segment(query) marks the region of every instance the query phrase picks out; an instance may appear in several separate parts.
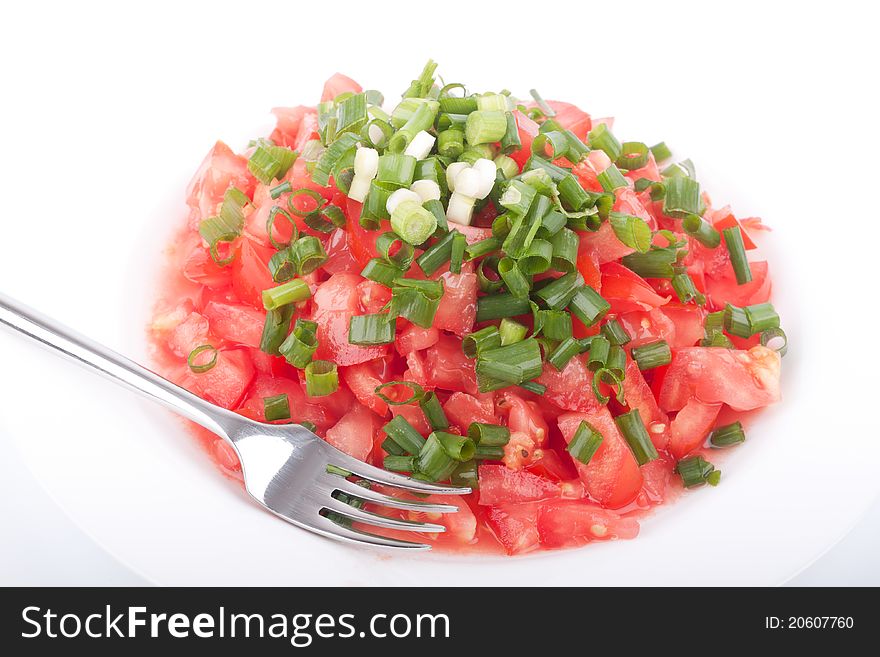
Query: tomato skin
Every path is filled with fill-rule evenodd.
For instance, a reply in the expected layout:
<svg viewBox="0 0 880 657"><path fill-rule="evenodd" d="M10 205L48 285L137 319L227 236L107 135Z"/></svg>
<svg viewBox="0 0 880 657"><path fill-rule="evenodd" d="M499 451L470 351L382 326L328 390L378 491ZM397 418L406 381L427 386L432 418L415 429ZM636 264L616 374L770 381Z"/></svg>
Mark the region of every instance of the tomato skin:
<svg viewBox="0 0 880 657"><path fill-rule="evenodd" d="M443 406L446 415L451 424L466 432L472 422L479 422L493 424L497 422L493 402L490 395L479 399L472 395L461 392L454 392Z"/></svg>
<svg viewBox="0 0 880 657"><path fill-rule="evenodd" d="M240 300L245 303L259 309L263 309L262 296L262 291L276 285L268 268L268 263L275 249L267 248L244 236L240 242L232 264L232 283L233 289Z"/></svg>
<svg viewBox="0 0 880 657"><path fill-rule="evenodd" d="M214 367L203 373L198 374L190 373L183 385L199 396L217 405L227 409L234 409L242 399L254 376L255 371L246 351L241 349L222 350Z"/></svg>
<svg viewBox="0 0 880 657"><path fill-rule="evenodd" d="M597 231L580 233L579 258L586 253L592 254L599 265L619 260L623 257L635 252L635 249L624 244L618 239L610 223L605 220Z"/></svg>
<svg viewBox="0 0 880 657"><path fill-rule="evenodd" d="M211 301L205 307L203 313L208 320L213 334L229 342L254 348L259 348L262 334L262 325L265 320L265 313L247 306Z"/></svg>
<svg viewBox="0 0 880 657"><path fill-rule="evenodd" d="M439 338L436 344L425 350L424 368L426 384L431 387L440 388L444 390L464 392L471 394L477 394L476 374L474 368L474 361L465 357L462 348L460 339L451 335L443 334Z"/></svg>
<svg viewBox="0 0 880 657"><path fill-rule="evenodd" d="M548 387L542 397L563 410L591 412L599 407L598 401L592 391L593 374L588 371L581 358L572 358L563 370L559 372L551 365L545 363L543 373L536 381Z"/></svg>
<svg viewBox="0 0 880 657"><path fill-rule="evenodd" d="M539 539L537 527L537 516L540 502L518 504L507 504L490 507L486 516L487 522L495 537L504 548L508 555L520 554L532 551L539 547Z"/></svg>
<svg viewBox="0 0 880 657"><path fill-rule="evenodd" d="M476 318L477 304L477 275L463 268L461 274L444 273L441 277L444 283L444 293L441 299L434 319L433 326L438 329L452 332L459 336L463 336L471 332Z"/></svg>
<svg viewBox="0 0 880 657"><path fill-rule="evenodd" d="M323 89L321 97L321 103L335 99L339 95L343 93L360 93L364 90L358 83L349 77L337 72L330 77L325 83Z"/></svg>
<svg viewBox="0 0 880 657"><path fill-rule="evenodd" d="M561 415L558 419L559 428L567 444L572 439L581 421L586 421L603 435L603 441L588 465L574 461L580 477L584 483L589 494L603 506L610 508L619 508L626 505L635 498L642 486L642 477L637 463L625 440L619 431L609 411L605 407L590 413L569 413Z"/></svg>
<svg viewBox="0 0 880 657"><path fill-rule="evenodd" d="M766 261L750 262L750 269L752 273L752 281L742 285L737 284L733 269L729 262L723 269L719 276L706 278L706 291L713 308L722 309L728 303L741 307L768 302L771 294L771 282Z"/></svg>
<svg viewBox="0 0 880 657"><path fill-rule="evenodd" d="M306 115L316 113L314 108L299 105L294 107L278 107L271 109L276 118L276 126L270 136L273 143L291 148L296 145L301 126L303 125L303 120Z"/></svg>
<svg viewBox="0 0 880 657"><path fill-rule="evenodd" d="M541 545L550 548L557 548L581 545L585 543L598 540L629 539L635 538L639 532L639 525L636 519L619 515L597 506L579 501L554 501L541 504L538 508L536 524Z"/></svg>
<svg viewBox="0 0 880 657"><path fill-rule="evenodd" d="M640 311L634 311L623 314L618 317L619 322L630 336L631 340L625 347L629 349L660 340L664 340L670 343L674 341L675 331L675 325L661 309L653 309L648 312Z"/></svg>
<svg viewBox="0 0 880 657"><path fill-rule="evenodd" d="M437 328L433 327L426 329L413 324L407 324L402 330L400 326L405 320L398 319L398 331L395 343L395 347L400 354L405 356L407 354L414 351L418 351L429 348L438 342L440 337L440 332Z"/></svg>
<svg viewBox="0 0 880 657"><path fill-rule="evenodd" d="M611 305L610 313L619 314L634 311L647 311L665 305L671 298L658 295L647 281L631 270L616 262L609 262L601 266L601 282L602 295Z"/></svg>
<svg viewBox="0 0 880 657"><path fill-rule="evenodd" d="M479 505L492 505L527 502L560 497L563 492L559 484L523 470L516 471L510 469L504 465L481 465L478 470L479 478Z"/></svg>
<svg viewBox="0 0 880 657"><path fill-rule="evenodd" d="M187 205L196 211L191 220L191 228L198 230L198 225L201 220L215 214L218 204L222 202L224 194L230 186L234 186L249 196L253 193L255 181L247 169L247 159L234 153L224 142L218 140L207 155L187 187Z"/></svg>
<svg viewBox="0 0 880 657"><path fill-rule="evenodd" d="M658 401L662 409L668 412L682 409L693 396L707 404L725 403L737 410L751 410L779 401L781 364L779 354L767 348L759 345L747 350L730 350L721 348L695 347L677 350L664 378Z"/></svg>
<svg viewBox="0 0 880 657"><path fill-rule="evenodd" d="M696 306L690 306L680 307L670 304L663 307L662 312L674 325L674 334L668 341L671 348L675 349L696 346L704 337L704 324L705 318L703 310Z"/></svg>
<svg viewBox="0 0 880 657"><path fill-rule="evenodd" d="M695 398L691 398L678 413L671 423L669 449L670 453L677 458L681 458L703 445L721 409L722 404L707 404Z"/></svg>
<svg viewBox="0 0 880 657"><path fill-rule="evenodd" d="M373 447L375 435L380 425L380 420L378 416L365 407L356 403L335 425L327 430L325 439L328 443L355 458L365 462Z"/></svg>
<svg viewBox="0 0 880 657"><path fill-rule="evenodd" d="M376 387L385 382L380 377L372 363L362 363L338 369L344 383L352 392L360 403L381 417L385 417L388 412L388 406L375 392Z"/></svg>

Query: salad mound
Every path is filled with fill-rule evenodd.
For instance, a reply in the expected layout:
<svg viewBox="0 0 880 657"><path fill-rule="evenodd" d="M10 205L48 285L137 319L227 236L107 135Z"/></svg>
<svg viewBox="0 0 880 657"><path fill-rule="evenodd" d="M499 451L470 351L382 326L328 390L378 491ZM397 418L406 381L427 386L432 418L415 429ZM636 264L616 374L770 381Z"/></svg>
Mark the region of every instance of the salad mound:
<svg viewBox="0 0 880 657"><path fill-rule="evenodd" d="M327 81L318 105L274 109L276 128L237 153L220 141L210 151L187 188L189 216L170 247L170 266L150 329L156 365L171 380L218 405L258 421L302 424L353 457L420 478L469 486L475 491L459 500L460 512L430 519L448 530L430 539L440 546L502 550L510 555L638 535L640 514L684 489L719 485L716 453L745 441L744 414L780 400L780 364L786 340L770 298L768 262L753 257L764 227L757 218L737 218L729 207L715 207L697 180L693 162L675 160L666 145L619 140L611 119L596 119L570 103L543 100L534 89L527 103L505 91L477 93L438 81L431 61L394 102L338 73ZM224 473L241 478L237 455L223 441L201 430L197 433Z"/></svg>

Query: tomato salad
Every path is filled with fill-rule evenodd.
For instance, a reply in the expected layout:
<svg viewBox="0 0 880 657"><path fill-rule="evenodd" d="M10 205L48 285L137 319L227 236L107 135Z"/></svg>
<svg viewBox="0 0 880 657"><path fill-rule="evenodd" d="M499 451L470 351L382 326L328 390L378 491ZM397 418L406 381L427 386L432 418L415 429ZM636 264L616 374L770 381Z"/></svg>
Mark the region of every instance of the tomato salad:
<svg viewBox="0 0 880 657"><path fill-rule="evenodd" d="M240 155L220 141L211 149L188 187L189 217L171 247L171 267L149 331L160 371L203 398L258 421L302 423L341 451L379 466L421 478L473 487L456 514L431 519L448 530L430 538L438 545L520 553L638 535L640 514L686 488L719 485L721 473L712 463L716 451L745 441L744 414L778 401L785 336L770 300L768 263L750 256L764 227L757 218L737 218L728 207L713 207L688 160L675 162L665 143L619 142L610 119L596 119L572 104L543 100L535 90L527 103L505 91L478 93L438 81L431 61L395 104L338 73L326 83L319 105L274 109L278 124L268 137L254 140ZM198 433L224 472L241 477L236 454L221 440Z"/></svg>

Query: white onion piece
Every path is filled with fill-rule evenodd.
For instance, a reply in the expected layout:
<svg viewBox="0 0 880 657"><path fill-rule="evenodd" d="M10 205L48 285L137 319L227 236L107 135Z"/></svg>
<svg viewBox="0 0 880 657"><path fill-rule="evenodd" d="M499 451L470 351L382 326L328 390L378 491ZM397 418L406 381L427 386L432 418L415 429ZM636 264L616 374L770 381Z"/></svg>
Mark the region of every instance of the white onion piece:
<svg viewBox="0 0 880 657"><path fill-rule="evenodd" d="M455 180L459 173L468 167L467 162L454 162L448 166L446 172L447 184L450 191L455 191Z"/></svg>
<svg viewBox="0 0 880 657"><path fill-rule="evenodd" d="M476 199L456 191L451 195L446 214L448 220L461 225L470 225Z"/></svg>
<svg viewBox="0 0 880 657"><path fill-rule="evenodd" d="M377 175L379 158L378 151L372 148L365 148L358 148L355 154L354 163L354 171L356 176L362 176L370 180Z"/></svg>
<svg viewBox="0 0 880 657"><path fill-rule="evenodd" d="M386 208L389 214L393 214L398 205L403 202L409 200L414 201L421 205L422 201L418 194L408 189L398 189L390 195L386 203Z"/></svg>
<svg viewBox="0 0 880 657"><path fill-rule="evenodd" d="M434 180L417 180L411 185L410 190L416 193L421 199L422 203L423 203L429 200L440 200L441 196L441 190L439 186Z"/></svg>
<svg viewBox="0 0 880 657"><path fill-rule="evenodd" d="M414 157L418 160L425 159L429 154L435 142L436 138L425 131L419 131L414 137L403 153Z"/></svg>

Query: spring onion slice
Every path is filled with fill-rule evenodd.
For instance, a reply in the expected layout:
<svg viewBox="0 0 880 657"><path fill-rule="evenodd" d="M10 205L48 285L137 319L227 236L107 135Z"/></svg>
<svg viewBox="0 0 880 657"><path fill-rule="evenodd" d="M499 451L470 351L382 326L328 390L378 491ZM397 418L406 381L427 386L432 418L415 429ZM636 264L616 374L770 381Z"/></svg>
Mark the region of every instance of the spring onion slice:
<svg viewBox="0 0 880 657"><path fill-rule="evenodd" d="M568 304L568 310L581 321L584 325L588 327L592 326L598 322L607 314L611 307L610 303L600 295L591 287L586 284L577 289Z"/></svg>
<svg viewBox="0 0 880 657"><path fill-rule="evenodd" d="M295 266L296 273L301 276L308 275L325 263L328 257L321 240L313 236L302 236L289 247L290 258Z"/></svg>
<svg viewBox="0 0 880 657"><path fill-rule="evenodd" d="M589 357L587 361L588 369L594 372L605 367L611 345L607 339L601 336L594 336L590 343Z"/></svg>
<svg viewBox="0 0 880 657"><path fill-rule="evenodd" d="M699 216L695 214L686 214L682 220L682 227L687 234L695 238L704 246L708 248L715 248L719 246L721 241L721 233L709 223Z"/></svg>
<svg viewBox="0 0 880 657"><path fill-rule="evenodd" d="M394 210L391 215L391 225L393 230L403 240L412 245L419 245L425 242L437 229L437 220L434 214L415 201L402 201Z"/></svg>
<svg viewBox="0 0 880 657"><path fill-rule="evenodd" d="M506 130L504 136L500 139L501 153L508 155L520 149L522 145L516 120L512 112L506 112ZM519 169L517 165L516 171L513 175L519 174Z"/></svg>
<svg viewBox="0 0 880 657"><path fill-rule="evenodd" d="M592 387L593 393L600 404L607 404L611 399L602 393L600 387L600 383L606 383L612 386L616 386L615 399L621 404L625 404L623 382L623 378L612 370L605 368L600 368L593 374Z"/></svg>
<svg viewBox="0 0 880 657"><path fill-rule="evenodd" d="M388 471L406 473L413 473L416 469L416 459L412 456L390 454L383 459L383 468Z"/></svg>
<svg viewBox="0 0 880 657"><path fill-rule="evenodd" d="M736 278L738 284L742 285L752 280L752 275L748 260L745 251L741 230L739 226L734 226L722 230L724 240Z"/></svg>
<svg viewBox="0 0 880 657"><path fill-rule="evenodd" d="M739 421L719 427L714 430L709 438L709 442L712 447L720 448L732 446L741 443L745 441L745 434L741 423Z"/></svg>
<svg viewBox="0 0 880 657"><path fill-rule="evenodd" d="M405 278L396 280L392 288L392 297L390 307L391 318L400 316L423 328L431 328L434 318L444 291L443 281L423 281Z"/></svg>
<svg viewBox="0 0 880 657"><path fill-rule="evenodd" d="M502 241L496 237L490 237L467 246L465 250L465 255L468 260L472 260L499 251L502 247Z"/></svg>
<svg viewBox="0 0 880 657"><path fill-rule="evenodd" d="M339 383L337 367L335 363L324 360L312 360L304 369L306 385L306 392L307 396L312 397L327 396L337 391L339 387Z"/></svg>
<svg viewBox="0 0 880 657"><path fill-rule="evenodd" d="M551 352L547 358L547 362L559 371L563 371L571 359L580 352L580 343L572 337L568 337L558 344L556 348Z"/></svg>
<svg viewBox="0 0 880 657"><path fill-rule="evenodd" d="M420 268L426 276L430 276L436 272L442 265L450 261L452 256L452 249L455 232L449 232L438 240L418 257L416 261Z"/></svg>
<svg viewBox="0 0 880 657"><path fill-rule="evenodd" d="M656 162L661 162L672 157L672 152L664 142L660 142L650 147L651 154L653 154Z"/></svg>
<svg viewBox="0 0 880 657"><path fill-rule="evenodd" d="M477 445L474 457L477 460L501 460L504 455L504 448L499 446Z"/></svg>
<svg viewBox="0 0 880 657"><path fill-rule="evenodd" d="M260 350L271 355L279 355L279 348L288 335L293 311L293 305L286 305L274 310L268 310L261 337Z"/></svg>
<svg viewBox="0 0 880 657"><path fill-rule="evenodd" d="M501 340L501 345L503 346L515 343L524 339L528 331L527 327L509 318L503 318L499 325L498 330Z"/></svg>
<svg viewBox="0 0 880 657"><path fill-rule="evenodd" d="M701 486L707 483L716 486L720 478L720 472L714 468L714 465L707 461L702 456L696 455L678 461L675 470L679 475L685 488L692 488Z"/></svg>
<svg viewBox="0 0 880 657"><path fill-rule="evenodd" d="M642 371L662 366L671 363L672 357L671 351L668 344L664 339L632 348L632 357Z"/></svg>
<svg viewBox="0 0 880 657"><path fill-rule="evenodd" d="M298 154L286 147L277 146L267 139L258 139L255 150L248 161L248 169L262 184L269 185L273 180L282 178L293 164Z"/></svg>
<svg viewBox="0 0 880 657"><path fill-rule="evenodd" d="M512 385L519 384L537 377L542 373L542 362L540 346L534 338L528 338L511 344L483 351L478 355L475 368L481 392L498 389Z"/></svg>
<svg viewBox="0 0 880 657"><path fill-rule="evenodd" d="M392 441L402 450L404 454L415 456L419 454L425 444L425 440L422 436L402 415L397 415L382 428L387 437Z"/></svg>
<svg viewBox="0 0 880 657"><path fill-rule="evenodd" d="M187 364L190 370L197 374L205 373L213 368L217 363L219 355L219 350L208 344L197 346L192 350L188 356L187 360ZM199 355L211 351L211 356L208 361L199 363Z"/></svg>
<svg viewBox="0 0 880 657"><path fill-rule="evenodd" d="M551 118L556 116L555 112L544 100L536 89L530 89L529 93L535 101L538 106L545 117Z"/></svg>
<svg viewBox="0 0 880 657"><path fill-rule="evenodd" d="M374 393L387 404L395 406L402 405L408 405L422 400L425 394L424 390L419 384L409 381L402 380L383 383L375 388ZM404 388L409 391L409 396L400 398L400 395L395 394L391 396L384 394L383 390L389 389L392 394L400 388Z"/></svg>
<svg viewBox="0 0 880 657"><path fill-rule="evenodd" d="M787 337L784 331L779 326L762 331L760 338L760 344L776 351L780 356L784 356L787 351Z"/></svg>
<svg viewBox="0 0 880 657"><path fill-rule="evenodd" d="M457 467L458 462L449 455L438 437L438 432L434 432L428 436L417 456L417 469L428 481L441 481L447 479Z"/></svg>
<svg viewBox="0 0 880 657"><path fill-rule="evenodd" d="M572 272L559 277L540 289L534 292L534 296L542 301L549 308L555 310L560 310L566 307L584 284L584 278L577 272Z"/></svg>
<svg viewBox="0 0 880 657"><path fill-rule="evenodd" d="M619 241L640 253L644 253L648 252L651 246L652 238L652 231L646 222L642 219L638 217L618 212L610 212L609 221Z"/></svg>
<svg viewBox="0 0 880 657"><path fill-rule="evenodd" d="M585 421L581 421L566 449L573 457L585 465L589 463L603 442L603 435L591 425Z"/></svg>
<svg viewBox="0 0 880 657"><path fill-rule="evenodd" d="M611 345L609 348L605 363L604 369L606 369L617 375L617 378L621 380L625 378L626 361L626 353L623 348L617 345Z"/></svg>
<svg viewBox="0 0 880 657"><path fill-rule="evenodd" d="M649 148L644 143L638 142L624 142L621 146L621 154L616 161L617 166L624 169L631 170L642 168L648 163Z"/></svg>
<svg viewBox="0 0 880 657"><path fill-rule="evenodd" d="M633 253L623 257L621 261L623 265L644 278L662 278L671 279L675 274L674 266L678 258L676 249L655 247L645 253Z"/></svg>
<svg viewBox="0 0 880 657"><path fill-rule="evenodd" d="M304 218L313 214L321 209L326 202L326 199L314 190L306 188L301 188L291 192L287 199L287 204L290 211L300 217ZM303 207L303 200L309 205Z"/></svg>
<svg viewBox="0 0 880 657"><path fill-rule="evenodd" d="M294 279L275 287L271 288L262 291L262 299L263 305L266 310L274 310L284 305L303 301L311 297L311 292L307 283L301 279Z"/></svg>
<svg viewBox="0 0 880 657"><path fill-rule="evenodd" d="M615 418L615 422L626 440L637 462L641 466L659 457L658 452L651 441L638 409L634 409L629 412L620 415Z"/></svg>
<svg viewBox="0 0 880 657"><path fill-rule="evenodd" d="M476 459L458 464L450 477L450 483L456 486L468 487L475 491L479 488L478 469Z"/></svg>
<svg viewBox="0 0 880 657"><path fill-rule="evenodd" d="M747 314L744 309L731 304L727 304L723 312L724 330L732 335L743 338L748 338L752 336L752 328Z"/></svg>
<svg viewBox="0 0 880 657"><path fill-rule="evenodd" d="M497 271L509 293L518 298L527 299L530 291L530 282L514 259L508 257L504 257L498 262Z"/></svg>
<svg viewBox="0 0 880 657"><path fill-rule="evenodd" d="M698 291L686 268L682 267L677 269L671 280L671 285L681 303L686 304L695 301L701 305L705 302L705 296Z"/></svg>
<svg viewBox="0 0 880 657"><path fill-rule="evenodd" d="M348 343L361 346L370 346L388 344L394 342L397 321L386 313L363 315L354 315L350 317L349 324Z"/></svg>
<svg viewBox="0 0 880 657"><path fill-rule="evenodd" d="M578 253L579 238L575 232L567 228L560 227L560 229L551 237L549 241L552 251L552 259L551 263L554 270L567 273L571 273L576 269ZM553 213L561 217L558 213Z"/></svg>
<svg viewBox="0 0 880 657"><path fill-rule="evenodd" d="M459 462L463 462L471 460L475 454L476 446L473 440L468 437L441 431L435 431L431 435L435 436L447 455L454 460Z"/></svg>
<svg viewBox="0 0 880 657"><path fill-rule="evenodd" d="M289 420L291 417L288 395L285 393L277 395L263 398L264 417L267 422L272 422L284 420Z"/></svg>
<svg viewBox="0 0 880 657"><path fill-rule="evenodd" d="M480 322L509 317L514 317L529 314L531 309L527 298L523 299L508 293L498 293L500 294L488 295L478 298L476 321Z"/></svg>
<svg viewBox="0 0 880 657"><path fill-rule="evenodd" d="M476 445L502 447L508 443L511 435L509 428L501 425L488 423L472 422L467 429L467 435Z"/></svg>
<svg viewBox="0 0 880 657"><path fill-rule="evenodd" d="M689 215L702 215L703 209L699 183L691 177L680 176L671 178L666 181L666 189L663 204L663 213L672 217L683 217Z"/></svg>
<svg viewBox="0 0 880 657"><path fill-rule="evenodd" d="M289 213L279 206L273 206L270 211L268 218L267 217L266 231L272 246L279 250L283 250L299 237L299 231L297 225ZM291 227L291 239L285 243L280 242L275 239L273 232L275 222L279 214L285 218Z"/></svg>
<svg viewBox="0 0 880 657"><path fill-rule="evenodd" d="M449 422L438 398L433 391L425 391L418 403L430 427L435 431L444 431L449 428Z"/></svg>
<svg viewBox="0 0 880 657"><path fill-rule="evenodd" d="M613 345L621 346L626 344L631 341L631 337L626 331L617 319L612 318L606 321L601 328L602 335Z"/></svg>
<svg viewBox="0 0 880 657"><path fill-rule="evenodd" d="M597 175L597 179L602 188L605 192L613 192L618 189L627 187L628 183L626 179L616 165L612 164L606 169Z"/></svg>
<svg viewBox="0 0 880 657"><path fill-rule="evenodd" d="M361 138L358 134L349 132L342 135L337 139L329 144L316 163L312 173L312 181L318 185L324 187L329 184L330 175L338 162L343 156L357 145Z"/></svg>
<svg viewBox="0 0 880 657"><path fill-rule="evenodd" d="M476 271L477 278L480 291L491 294L497 292L502 288L504 283L497 270L500 259L496 256L489 256L482 259L477 266ZM489 277L490 272L493 276Z"/></svg>
<svg viewBox="0 0 880 657"><path fill-rule="evenodd" d="M317 336L317 323L299 318L296 322L293 330L278 347L278 353L291 365L299 369L305 368L312 360L318 345Z"/></svg>
<svg viewBox="0 0 880 657"><path fill-rule="evenodd" d="M518 388L519 387L532 393L540 396L545 394L546 390L546 386L535 381L529 381L518 384Z"/></svg>
<svg viewBox="0 0 880 657"><path fill-rule="evenodd" d="M493 349L502 346L500 331L496 326L488 326L464 337L462 343L462 348L466 357L471 358L475 358L480 355L483 351Z"/></svg>
<svg viewBox="0 0 880 657"><path fill-rule="evenodd" d="M565 311L547 310L540 310L538 313L538 318L534 325L536 333L539 332L551 341L561 341L571 337L573 333L573 328L571 314Z"/></svg>
<svg viewBox="0 0 880 657"><path fill-rule="evenodd" d="M457 231L451 231L452 237L453 235L450 262L450 272L454 274L460 274L461 272L466 247L467 243L465 235Z"/></svg>
<svg viewBox="0 0 880 657"><path fill-rule="evenodd" d="M292 186L290 181L285 181L269 190L271 199L275 200L285 193L292 192Z"/></svg>
<svg viewBox="0 0 880 657"><path fill-rule="evenodd" d="M390 264L382 258L372 258L365 266L361 273L362 277L379 283L387 287L392 287L395 280L403 277L405 273L404 270Z"/></svg>
<svg viewBox="0 0 880 657"><path fill-rule="evenodd" d="M414 248L408 243L404 241L396 234L392 232L387 232L380 235L376 241L376 250L383 259L389 264L404 271L409 268L414 258Z"/></svg>
<svg viewBox="0 0 880 657"><path fill-rule="evenodd" d="M587 134L589 148L603 150L614 163L622 154L622 145L604 123L600 123Z"/></svg>

